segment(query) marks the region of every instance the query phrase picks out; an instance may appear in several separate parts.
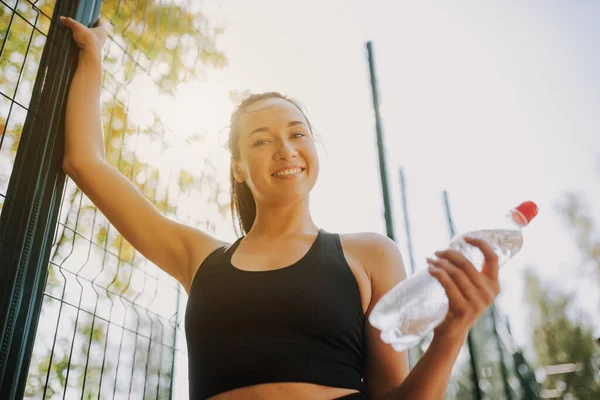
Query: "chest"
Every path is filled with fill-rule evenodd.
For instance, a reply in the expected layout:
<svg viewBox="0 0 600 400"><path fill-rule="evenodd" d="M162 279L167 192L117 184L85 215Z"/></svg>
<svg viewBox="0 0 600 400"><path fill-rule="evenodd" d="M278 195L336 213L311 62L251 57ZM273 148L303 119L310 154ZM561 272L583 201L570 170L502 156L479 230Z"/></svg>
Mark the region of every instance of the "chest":
<svg viewBox="0 0 600 400"><path fill-rule="evenodd" d="M306 258L311 256L314 249L310 239L302 241L290 242L289 241L273 242L267 244L259 243L252 243L244 246L240 245L231 258L231 266L239 271L254 272L261 272L281 270L297 266ZM343 249L340 249L340 254L353 276L359 290L363 315L367 312L372 295L371 283L366 270L355 255L351 245L341 240L344 244Z"/></svg>
<svg viewBox="0 0 600 400"><path fill-rule="evenodd" d="M295 265L308 256L309 256L313 247L312 243L307 240L293 241L295 242L285 241L255 242L245 242L241 243L232 256L231 261L232 266L239 270L253 272L273 271L283 269Z"/></svg>
<svg viewBox="0 0 600 400"><path fill-rule="evenodd" d="M357 327L362 331L364 315L370 300L370 285L365 273L351 255L346 258L340 241L331 236L323 237L322 232L318 238L287 244L283 242L270 242L268 247L262 247L255 243L241 243L231 249L230 255L214 259L212 263L202 266L198 272L197 286L188 301L188 312L196 316L195 320L215 330L208 335L214 339L231 332L246 331L246 337L263 337L267 331L303 332L310 335L318 333L319 329L332 330L323 334L333 336L342 335L344 331L351 331Z"/></svg>
<svg viewBox="0 0 600 400"><path fill-rule="evenodd" d="M219 342L226 338L236 340L243 332L243 337L250 342L255 338L260 342L270 335L279 335L282 331L291 341L307 336L313 336L336 338L362 329L363 321L362 309L358 305L359 299L356 284L348 271L330 268L333 266L313 265L304 262L278 270L255 272L241 271L233 269L227 274L216 274L212 277L208 272L203 276L197 292L188 300L188 310L193 324L199 327L197 335L203 338L203 342L209 344L213 341ZM322 273L313 273L317 268L323 268Z"/></svg>

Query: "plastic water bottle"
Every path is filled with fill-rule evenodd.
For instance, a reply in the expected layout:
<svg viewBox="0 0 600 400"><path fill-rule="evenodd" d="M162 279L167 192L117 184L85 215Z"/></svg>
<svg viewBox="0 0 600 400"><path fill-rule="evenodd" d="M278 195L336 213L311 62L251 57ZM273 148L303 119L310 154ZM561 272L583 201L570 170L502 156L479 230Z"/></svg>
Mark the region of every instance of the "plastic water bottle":
<svg viewBox="0 0 600 400"><path fill-rule="evenodd" d="M369 317L369 322L381 331L381 338L386 344L391 344L396 351L404 351L418 344L424 336L440 324L445 318L448 311L448 299L442 286L425 268L406 279L400 282L382 297L374 307ZM500 223L492 229L486 229L471 231L457 236L449 243L449 248L460 252L466 256L479 271L484 261L483 255L479 249L465 242L465 236L482 239L490 244L499 258L500 267L519 252L523 243L522 229L537 215L538 209L537 205L531 201L527 201L510 211Z"/></svg>

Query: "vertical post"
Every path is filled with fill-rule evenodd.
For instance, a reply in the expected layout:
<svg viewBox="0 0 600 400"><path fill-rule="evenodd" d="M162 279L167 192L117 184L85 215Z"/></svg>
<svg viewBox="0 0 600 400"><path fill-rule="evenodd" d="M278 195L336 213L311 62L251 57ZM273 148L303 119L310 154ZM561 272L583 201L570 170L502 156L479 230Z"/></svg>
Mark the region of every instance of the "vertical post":
<svg viewBox="0 0 600 400"><path fill-rule="evenodd" d="M409 267L411 275L415 273L414 254L412 240L412 234L411 234L409 217L406 192L406 183L403 168L399 168L399 172L400 184L402 203L404 220L405 232L407 243L407 249L409 261ZM414 347L415 348L409 350L409 361L411 370L422 355L422 351L419 345Z"/></svg>
<svg viewBox="0 0 600 400"><path fill-rule="evenodd" d="M68 89L77 59L77 48L68 31L57 22L59 15L83 17L79 21L89 26L98 17L100 0L88 0L72 1L57 0L46 44L43 51L28 111L7 192L6 201L0 219L0 399L21 399L24 393L39 317L48 270L48 263L59 212L65 177L62 171L64 116Z"/></svg>
<svg viewBox="0 0 600 400"><path fill-rule="evenodd" d="M402 203L405 229L405 233L407 242L407 247L409 260L410 270L411 275L415 273L414 256L412 241L412 237L410 227L406 191L406 186L404 172L403 168L399 168L399 174L400 184Z"/></svg>
<svg viewBox="0 0 600 400"><path fill-rule="evenodd" d="M517 374L521 387L521 400L537 400L541 399L539 386L534 372L523 356L521 350L517 349L512 355L512 356L516 374ZM509 322L505 321L504 323L509 335L512 337L512 334Z"/></svg>
<svg viewBox="0 0 600 400"><path fill-rule="evenodd" d="M390 239L395 240L393 228L393 222L390 201L390 197L387 176L387 169L385 155L385 148L383 138L382 125L379 107L378 90L377 85L373 51L371 42L369 41L366 45L368 56L368 60L372 93L372 98L375 117L376 132L380 171L384 209L384 216L386 224L386 229L387 235Z"/></svg>
<svg viewBox="0 0 600 400"><path fill-rule="evenodd" d="M173 395L175 376L176 361L177 353L177 338L178 334L177 329L179 325L180 321L180 311L181 289L181 285L177 285L177 310L175 315L174 334L173 351L172 353L171 376L169 394L169 400L171 400L175 397Z"/></svg>
<svg viewBox="0 0 600 400"><path fill-rule="evenodd" d="M492 320L492 325L493 329L497 342L498 351L500 355L500 365L502 377L506 398L508 400L512 400L513 396L512 396L508 380L508 373L504 359L504 353L502 348L502 344L500 336L498 333L497 324L498 313L493 303L490 309L490 317Z"/></svg>
<svg viewBox="0 0 600 400"><path fill-rule="evenodd" d="M482 395L481 391L479 387L479 372L477 366L477 361L475 357L475 348L474 341L470 330L467 337L467 342L472 373L472 377L475 384L474 385L473 398L476 400L482 400ZM449 231L449 234L451 238L456 234L454 221L453 221L452 217L449 203L448 192L444 190L443 196Z"/></svg>

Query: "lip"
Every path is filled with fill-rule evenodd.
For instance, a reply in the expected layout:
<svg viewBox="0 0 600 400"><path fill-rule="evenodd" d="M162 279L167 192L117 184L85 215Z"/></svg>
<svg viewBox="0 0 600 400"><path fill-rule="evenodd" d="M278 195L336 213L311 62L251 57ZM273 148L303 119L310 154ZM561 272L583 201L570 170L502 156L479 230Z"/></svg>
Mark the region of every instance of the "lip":
<svg viewBox="0 0 600 400"><path fill-rule="evenodd" d="M305 169L306 171L306 168L298 165L289 165L278 169L271 174L271 176L273 176L277 173L285 170L298 168L303 170L302 171L303 173Z"/></svg>
<svg viewBox="0 0 600 400"><path fill-rule="evenodd" d="M287 175L276 176L272 176L272 178L279 180L295 180L300 179L303 175L306 169L302 168L300 173L298 173Z"/></svg>

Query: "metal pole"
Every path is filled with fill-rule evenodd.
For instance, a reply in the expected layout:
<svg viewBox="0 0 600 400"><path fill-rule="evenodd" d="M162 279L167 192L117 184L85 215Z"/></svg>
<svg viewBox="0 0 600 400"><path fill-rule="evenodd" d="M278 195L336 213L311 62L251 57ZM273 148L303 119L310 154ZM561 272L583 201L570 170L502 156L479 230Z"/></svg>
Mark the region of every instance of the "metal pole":
<svg viewBox="0 0 600 400"><path fill-rule="evenodd" d="M387 170L385 156L385 150L383 138L381 118L379 108L379 103L373 52L372 44L369 40L366 45L368 56L373 105L375 116L375 120L380 171L384 209L384 216L386 224L386 229L387 235L390 239L395 240L393 228L393 222L390 201L390 197L387 176Z"/></svg>
<svg viewBox="0 0 600 400"><path fill-rule="evenodd" d="M404 218L405 234L407 242L407 249L409 261L409 267L411 275L415 273L415 268L413 252L412 238L409 219L406 191L406 185L405 180L404 171L401 167L399 170L400 185ZM411 370L423 353L419 345L409 350L409 362Z"/></svg>
<svg viewBox="0 0 600 400"><path fill-rule="evenodd" d="M411 276L415 272L414 255L412 241L407 203L406 188L404 172L403 168L400 168L399 171L400 184L402 201L405 230L410 269Z"/></svg>
<svg viewBox="0 0 600 400"><path fill-rule="evenodd" d="M47 275L50 252L57 222L65 179L62 169L64 116L68 89L77 61L77 48L66 28L58 23L58 16L79 16L79 21L89 26L98 17L100 0L58 1L55 5L54 13L47 41L44 47L29 107L7 192L6 201L0 217L0 399L19 399L23 397L37 329Z"/></svg>
<svg viewBox="0 0 600 400"><path fill-rule="evenodd" d="M506 398L508 400L512 400L513 397L510 388L508 380L508 373L504 359L504 354L501 339L498 333L497 324L497 318L499 318L499 314L496 309L494 305L492 305L489 311L489 315L492 321L492 325L494 334L496 338L498 351L500 356L500 365L502 377Z"/></svg>
<svg viewBox="0 0 600 400"><path fill-rule="evenodd" d="M180 309L181 289L181 285L178 285L177 290L177 310L175 316L174 334L173 349L172 355L173 357L171 365L171 376L169 394L169 400L172 400L174 397L173 388L174 390L175 373L177 350L177 338L178 334L177 329L179 325L180 321Z"/></svg>
<svg viewBox="0 0 600 400"><path fill-rule="evenodd" d="M482 395L481 391L479 387L479 376L477 364L477 361L475 357L475 346L474 341L472 335L472 331L469 331L467 338L467 343L469 352L472 375L474 383L474 388L473 395L475 400L482 400ZM453 238L456 232L454 222L452 218L449 202L448 193L447 191L443 191L443 196L449 231L450 237Z"/></svg>

